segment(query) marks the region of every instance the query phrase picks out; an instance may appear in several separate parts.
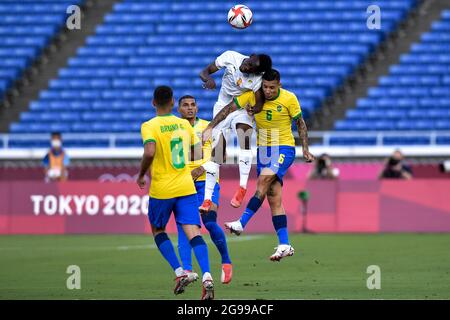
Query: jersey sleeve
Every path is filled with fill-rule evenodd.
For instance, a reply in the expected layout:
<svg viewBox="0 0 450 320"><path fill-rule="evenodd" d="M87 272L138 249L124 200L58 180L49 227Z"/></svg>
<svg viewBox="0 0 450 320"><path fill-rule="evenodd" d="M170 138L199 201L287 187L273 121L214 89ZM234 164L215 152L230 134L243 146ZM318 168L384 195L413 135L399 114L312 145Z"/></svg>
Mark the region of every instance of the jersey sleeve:
<svg viewBox="0 0 450 320"><path fill-rule="evenodd" d="M235 57L235 52L229 50L224 52L221 55L216 58L215 63L217 68L221 69L226 67L229 65L233 65L234 61L236 60Z"/></svg>
<svg viewBox="0 0 450 320"><path fill-rule="evenodd" d="M261 88L262 84L262 77L257 77L254 82L253 84L253 88L252 89L255 93Z"/></svg>
<svg viewBox="0 0 450 320"><path fill-rule="evenodd" d="M252 91L248 91L233 99L238 108L241 109L246 108L244 107L248 104L252 106L254 106L256 102L255 101L255 93Z"/></svg>
<svg viewBox="0 0 450 320"><path fill-rule="evenodd" d="M154 130L151 124L147 123L143 123L141 127L141 133L143 144L144 145L149 142L152 142L156 143L156 136L154 132Z"/></svg>
<svg viewBox="0 0 450 320"><path fill-rule="evenodd" d="M295 120L301 117L302 113L301 108L299 102L297 98L293 93L289 100L288 108L291 118Z"/></svg>

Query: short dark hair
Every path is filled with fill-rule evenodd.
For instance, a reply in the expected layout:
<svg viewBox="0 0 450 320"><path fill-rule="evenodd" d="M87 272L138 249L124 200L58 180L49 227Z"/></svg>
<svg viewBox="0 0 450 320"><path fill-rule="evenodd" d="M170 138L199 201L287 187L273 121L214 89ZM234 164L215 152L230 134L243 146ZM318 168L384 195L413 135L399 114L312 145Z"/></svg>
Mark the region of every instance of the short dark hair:
<svg viewBox="0 0 450 320"><path fill-rule="evenodd" d="M180 106L183 99L192 99L196 100L195 97L194 97L190 95L186 95L182 96L180 99L179 97L178 104Z"/></svg>
<svg viewBox="0 0 450 320"><path fill-rule="evenodd" d="M163 107L168 105L173 98L173 91L169 86L161 85L163 86L158 86L154 91L153 98L155 102L156 106L160 106Z"/></svg>
<svg viewBox="0 0 450 320"><path fill-rule="evenodd" d="M265 72L263 76L262 75L263 80L270 81L277 80L279 82L281 78L280 74L277 70L273 69L268 70L270 71Z"/></svg>
<svg viewBox="0 0 450 320"><path fill-rule="evenodd" d="M257 71L259 73L267 72L272 69L272 60L270 56L265 54L258 54L259 64Z"/></svg>
<svg viewBox="0 0 450 320"><path fill-rule="evenodd" d="M61 138L61 133L59 132L51 132L51 136L52 138L55 137Z"/></svg>

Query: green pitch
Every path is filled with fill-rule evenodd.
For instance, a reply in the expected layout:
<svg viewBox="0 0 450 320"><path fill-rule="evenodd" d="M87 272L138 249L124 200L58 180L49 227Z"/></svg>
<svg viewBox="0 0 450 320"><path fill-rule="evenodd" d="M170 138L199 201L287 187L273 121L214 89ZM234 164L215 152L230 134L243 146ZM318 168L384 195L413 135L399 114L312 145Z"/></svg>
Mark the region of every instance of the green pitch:
<svg viewBox="0 0 450 320"><path fill-rule="evenodd" d="M213 277L216 281L216 299L450 299L450 234L393 234L371 235L311 235L291 234L291 241L296 251L295 255L284 259L280 262L271 262L268 258L276 244L276 235L228 236L230 253L234 263L234 278L230 285L221 285L220 280L220 264L219 255L207 236ZM119 235L115 236L0 236L0 299L200 299L200 280L188 287L184 294L177 296L173 295L174 275L166 261L161 257L150 236ZM78 265L81 269L81 290L70 290L66 289L66 281L69 276L66 272L68 265ZM378 265L381 270L381 290L369 290L366 285L367 279L370 275L366 273L369 265ZM199 272L199 266L194 262L194 269Z"/></svg>

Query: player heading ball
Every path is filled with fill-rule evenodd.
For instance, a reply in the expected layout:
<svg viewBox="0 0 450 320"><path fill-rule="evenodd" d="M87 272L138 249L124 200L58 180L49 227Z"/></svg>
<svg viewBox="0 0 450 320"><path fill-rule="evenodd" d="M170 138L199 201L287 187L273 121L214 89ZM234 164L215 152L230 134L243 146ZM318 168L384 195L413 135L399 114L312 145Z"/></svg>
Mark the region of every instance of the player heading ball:
<svg viewBox="0 0 450 320"><path fill-rule="evenodd" d="M216 84L211 75L221 69L225 69L222 79L222 83L217 101L214 106L213 117L215 117L232 101L234 97L248 91L255 93L256 107L261 107L264 102L264 95L261 87L262 75L272 68L272 61L269 55L263 54L254 54L246 56L234 51L225 51L211 63L200 73L200 77L204 83L204 87L208 89L216 89ZM207 173L206 177L205 196L203 203L199 208L201 212L208 212L211 207L211 200L215 183L219 175L220 164L224 162L223 156L226 143L224 133L229 129L236 131L240 148L239 157L240 186L231 201L231 205L236 208L240 206L244 198L247 188L247 184L253 158L250 143L253 127L253 117L244 110L236 110L218 123L210 122L207 131L213 131L203 137L203 143L212 138L212 144L213 148L211 160L203 165Z"/></svg>

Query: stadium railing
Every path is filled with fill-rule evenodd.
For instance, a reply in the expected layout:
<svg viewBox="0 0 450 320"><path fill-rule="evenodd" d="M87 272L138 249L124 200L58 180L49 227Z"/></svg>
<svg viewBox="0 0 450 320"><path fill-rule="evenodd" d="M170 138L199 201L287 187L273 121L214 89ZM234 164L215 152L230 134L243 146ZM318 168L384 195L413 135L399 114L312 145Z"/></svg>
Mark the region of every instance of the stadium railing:
<svg viewBox="0 0 450 320"><path fill-rule="evenodd" d="M313 153L318 154L326 152L332 156L345 157L372 157L387 156L400 147L406 156L450 156L450 131L415 131L375 132L358 132L312 131L308 133L310 140L310 148ZM91 133L87 134L77 133L66 133L63 137L63 144L72 158L79 159L139 159L142 155L141 136L137 133ZM42 159L49 147L49 134L0 134L0 159ZM228 139L227 152L228 157L236 157L239 151L237 147L237 138L231 134ZM20 147L21 140L28 144L30 140L35 143L33 147ZM408 138L420 138L421 144L411 142ZM254 134L252 140L253 150L256 151L256 140ZM297 157L301 158L301 148L297 147ZM351 139L354 141L345 144L345 139ZM396 138L405 143L396 143ZM298 133L293 134L298 139ZM128 140L128 145L122 142Z"/></svg>

